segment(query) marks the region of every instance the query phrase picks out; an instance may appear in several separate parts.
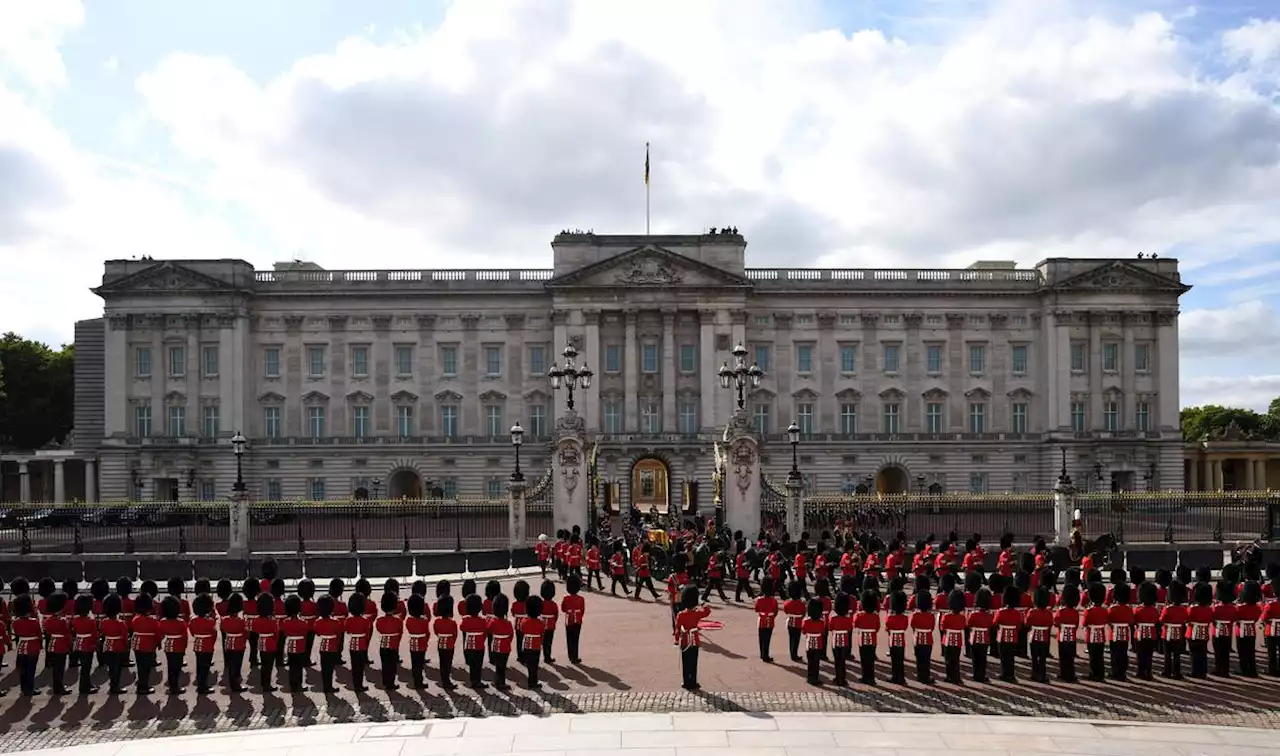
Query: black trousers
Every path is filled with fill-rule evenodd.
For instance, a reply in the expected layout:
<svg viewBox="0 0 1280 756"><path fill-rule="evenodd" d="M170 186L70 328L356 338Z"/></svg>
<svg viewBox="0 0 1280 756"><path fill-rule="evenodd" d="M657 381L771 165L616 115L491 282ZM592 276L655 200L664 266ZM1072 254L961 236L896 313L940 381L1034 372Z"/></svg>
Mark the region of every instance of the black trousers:
<svg viewBox="0 0 1280 756"><path fill-rule="evenodd" d="M1111 676L1113 680L1122 681L1127 679L1129 664L1129 643L1126 641L1111 641L1110 646Z"/></svg>
<svg viewBox="0 0 1280 756"><path fill-rule="evenodd" d="M896 684L905 684L905 647L899 646L892 646L889 648L890 668L890 682Z"/></svg>
<svg viewBox="0 0 1280 756"><path fill-rule="evenodd" d="M260 686L263 692L269 692L274 690L272 677L275 670L277 653L259 649L259 680Z"/></svg>
<svg viewBox="0 0 1280 756"><path fill-rule="evenodd" d="M735 600L740 602L744 591L750 599L754 599L755 595L753 590L747 577L740 577L736 580L735 591Z"/></svg>
<svg viewBox="0 0 1280 756"><path fill-rule="evenodd" d="M538 565L540 569L541 573L541 577L544 581L546 579L547 571L549 566L547 562L543 561L539 561Z"/></svg>
<svg viewBox="0 0 1280 756"><path fill-rule="evenodd" d="M178 692L180 688L180 682L182 667L184 659L184 654L177 652L165 652L166 674L166 685L169 692L174 693Z"/></svg>
<svg viewBox="0 0 1280 756"><path fill-rule="evenodd" d="M718 594L722 601L729 601L724 591L724 581L722 577L713 577L708 579L708 583L702 598L705 603L708 600L712 591L715 590Z"/></svg>
<svg viewBox="0 0 1280 756"><path fill-rule="evenodd" d="M399 653L397 649L389 648L379 648L379 656L381 679L384 689L390 690L396 687L396 675L400 664Z"/></svg>
<svg viewBox="0 0 1280 756"><path fill-rule="evenodd" d="M933 646L917 644L915 647L916 671L916 678L918 682L929 684L933 683L932 666Z"/></svg>
<svg viewBox="0 0 1280 756"><path fill-rule="evenodd" d="M258 641L260 636L255 632L249 632L247 645L248 649L249 667L252 668L258 666L259 660Z"/></svg>
<svg viewBox="0 0 1280 756"><path fill-rule="evenodd" d="M1237 653L1239 657L1239 666L1241 674L1246 677L1256 677L1258 673L1257 671L1256 648L1256 636L1242 636L1237 639Z"/></svg>
<svg viewBox="0 0 1280 756"><path fill-rule="evenodd" d="M424 679L424 674L426 663L426 651L410 651L410 667L412 686L416 689L422 689L426 687Z"/></svg>
<svg viewBox="0 0 1280 756"><path fill-rule="evenodd" d="M622 587L624 595L629 592L629 587L627 577L625 574L621 575L615 575L617 574L611 576L611 594L616 595L617 589L619 585Z"/></svg>
<svg viewBox="0 0 1280 756"><path fill-rule="evenodd" d="M451 678L453 661L455 649L438 648L438 655L440 667L439 674L441 687L447 690L455 687Z"/></svg>
<svg viewBox="0 0 1280 756"><path fill-rule="evenodd" d="M1058 645L1058 653L1059 667L1058 678L1067 682L1075 682L1077 678L1076 675L1076 664L1077 648L1075 642L1064 642L1060 641Z"/></svg>
<svg viewBox="0 0 1280 756"><path fill-rule="evenodd" d="M288 678L289 688L291 692L301 692L305 690L304 681L304 675L306 667L310 657L304 652L295 652L286 655L288 674Z"/></svg>
<svg viewBox="0 0 1280 756"><path fill-rule="evenodd" d="M1274 636L1268 636L1266 639L1266 646L1268 657L1268 674L1272 676L1280 676L1280 637Z"/></svg>
<svg viewBox="0 0 1280 756"><path fill-rule="evenodd" d="M771 660L770 652L771 640L773 628L758 628L758 638L760 658L766 661Z"/></svg>
<svg viewBox="0 0 1280 756"><path fill-rule="evenodd" d="M195 653L196 667L195 679L198 692L204 693L213 690L210 682L213 660L213 652Z"/></svg>
<svg viewBox="0 0 1280 756"><path fill-rule="evenodd" d="M861 673L861 683L868 685L876 685L876 646L872 645L863 645L859 647L859 657Z"/></svg>
<svg viewBox="0 0 1280 756"><path fill-rule="evenodd" d="M1232 637L1215 636L1213 639L1214 659L1214 672L1215 676L1226 677L1230 676L1230 660L1232 649Z"/></svg>
<svg viewBox="0 0 1280 756"><path fill-rule="evenodd" d="M334 685L334 674L342 653L335 651L321 651L319 655L320 663L322 692L327 693L332 693L337 691Z"/></svg>
<svg viewBox="0 0 1280 756"><path fill-rule="evenodd" d="M1105 655L1106 645L1101 643L1091 643L1086 645L1089 664L1089 679L1093 681L1104 681L1106 676Z"/></svg>
<svg viewBox="0 0 1280 756"><path fill-rule="evenodd" d="M109 691L113 694L117 694L123 691L121 687L121 676L123 668L123 655L119 652L103 652L104 661L108 669Z"/></svg>
<svg viewBox="0 0 1280 756"><path fill-rule="evenodd" d="M579 622L579 624L566 624L565 628L566 638L566 643L569 661L577 664L580 660L580 641L582 626Z"/></svg>
<svg viewBox="0 0 1280 756"><path fill-rule="evenodd" d="M1186 642L1181 639L1165 639L1164 644L1164 662L1162 674L1165 677L1178 679L1182 678L1182 657L1184 653Z"/></svg>
<svg viewBox="0 0 1280 756"><path fill-rule="evenodd" d="M555 629L544 630L542 645L543 662L550 664L554 661L552 654L553 648L552 648L555 636Z"/></svg>
<svg viewBox="0 0 1280 756"><path fill-rule="evenodd" d="M961 660L962 646L944 646L942 650L942 655L944 660L945 676L946 682L954 684L962 684L961 671Z"/></svg>
<svg viewBox="0 0 1280 756"><path fill-rule="evenodd" d="M68 657L67 654L55 653L48 653L46 656L46 668L50 671L51 682L55 691L65 691L65 675Z"/></svg>
<svg viewBox="0 0 1280 756"><path fill-rule="evenodd" d="M89 694L93 689L91 678L91 674L93 669L93 654L85 653L81 655L79 669L79 693L84 694Z"/></svg>
<svg viewBox="0 0 1280 756"><path fill-rule="evenodd" d="M848 684L847 675L847 663L850 649L847 647L835 647L833 650L834 662L834 681L837 686L845 686Z"/></svg>
<svg viewBox="0 0 1280 756"><path fill-rule="evenodd" d="M468 670L469 682L472 688L479 688L482 684L482 674L484 655L483 649L470 650L464 649L463 654L465 663Z"/></svg>
<svg viewBox="0 0 1280 756"><path fill-rule="evenodd" d="M1043 683L1048 682L1047 664L1050 651L1050 641L1044 641L1042 642L1029 642L1029 650L1031 665L1031 676L1033 681Z"/></svg>
<svg viewBox="0 0 1280 756"><path fill-rule="evenodd" d="M1208 640L1192 640L1188 642L1190 661L1190 675L1194 678L1203 678L1207 676L1208 672Z"/></svg>
<svg viewBox="0 0 1280 756"><path fill-rule="evenodd" d="M540 686L538 679L538 671L540 660L540 651L536 650L528 650L520 652L520 660L526 668L527 688L536 688Z"/></svg>
<svg viewBox="0 0 1280 756"><path fill-rule="evenodd" d="M987 669L989 644L971 644L972 671L972 676L975 681L980 682L988 682Z"/></svg>
<svg viewBox="0 0 1280 756"><path fill-rule="evenodd" d="M363 692L366 688L366 682L365 675L369 659L367 650L361 650L351 649L349 655L351 667L352 683L352 689L358 692Z"/></svg>
<svg viewBox="0 0 1280 756"><path fill-rule="evenodd" d="M157 657L155 652L134 651L136 667L136 689L140 694L151 689L150 681L153 673L157 665Z"/></svg>
<svg viewBox="0 0 1280 756"><path fill-rule="evenodd" d="M999 643L1000 679L1006 682L1012 682L1016 681L1016 660L1018 645L1016 641L1010 642Z"/></svg>
<svg viewBox="0 0 1280 756"><path fill-rule="evenodd" d="M19 674L19 680L20 690L23 695L33 695L35 691L35 686L36 672L39 659L39 655L17 655L17 666Z"/></svg>
<svg viewBox="0 0 1280 756"><path fill-rule="evenodd" d="M801 657L799 652L802 632L799 627L787 627L788 635L788 646L790 659L794 661L800 661Z"/></svg>
<svg viewBox="0 0 1280 756"><path fill-rule="evenodd" d="M243 664L245 651L224 651L224 664L226 671L228 684L232 691L239 691L243 690Z"/></svg>
<svg viewBox="0 0 1280 756"><path fill-rule="evenodd" d="M509 658L509 653L498 653L490 652L490 662L494 668L494 687L500 690L507 689L506 674Z"/></svg>
<svg viewBox="0 0 1280 756"><path fill-rule="evenodd" d="M655 602L658 598L658 594L654 586L653 579L649 576L641 577L637 575L636 582L635 598L640 598L641 590L647 588Z"/></svg>
<svg viewBox="0 0 1280 756"><path fill-rule="evenodd" d="M1153 675L1153 659L1156 648L1156 640L1154 639L1144 639L1135 641L1136 669L1136 674L1138 678L1145 680L1151 679Z"/></svg>
<svg viewBox="0 0 1280 756"><path fill-rule="evenodd" d="M697 679L699 648L698 646L690 646L681 650L681 655L682 677L683 681L682 686L687 689L696 689L698 685Z"/></svg>
<svg viewBox="0 0 1280 756"><path fill-rule="evenodd" d="M593 578L599 590L603 590L602 576L600 569L589 569L584 584L590 591Z"/></svg>

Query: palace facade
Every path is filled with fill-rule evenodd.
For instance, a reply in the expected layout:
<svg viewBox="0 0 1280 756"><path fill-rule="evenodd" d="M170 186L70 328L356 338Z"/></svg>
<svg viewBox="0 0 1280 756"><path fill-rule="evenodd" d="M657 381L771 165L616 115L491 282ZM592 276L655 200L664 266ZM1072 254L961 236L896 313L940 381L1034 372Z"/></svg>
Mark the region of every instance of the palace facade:
<svg viewBox="0 0 1280 756"><path fill-rule="evenodd" d="M249 439L242 470L253 497L279 499L418 496L437 487L461 496L502 496L514 462L508 429L518 421L525 430L521 467L533 478L549 464L548 443L566 399L546 377L569 343L596 374L592 386L574 393L605 479L620 483L623 499L681 503L689 482L710 480L713 446L735 408L736 390L722 388L717 373L738 343L765 375L743 400L764 443L765 472L781 478L791 467L786 428L794 420L802 430L797 462L811 490L832 493L865 487L885 491L1019 491L1051 488L1064 462L1078 484L1135 490L1182 488L1185 451L1179 430L1178 303L1185 286L1172 259L1050 259L1024 270L1011 263L979 263L962 270L747 268L746 240L734 231L698 235L616 236L563 232L553 240L554 268L515 270L328 270L297 261L261 271L240 260L117 260L107 262L101 287L104 316L77 324L76 449L100 499L219 499L230 495L236 466L229 439L239 429Z"/></svg>

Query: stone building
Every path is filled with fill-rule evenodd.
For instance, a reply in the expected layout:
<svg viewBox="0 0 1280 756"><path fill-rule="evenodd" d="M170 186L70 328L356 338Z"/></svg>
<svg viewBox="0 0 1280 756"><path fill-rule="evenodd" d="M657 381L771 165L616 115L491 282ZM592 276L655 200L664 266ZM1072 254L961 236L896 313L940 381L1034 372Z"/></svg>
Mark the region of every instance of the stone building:
<svg viewBox="0 0 1280 756"><path fill-rule="evenodd" d="M236 472L229 437L240 429L250 440L244 460L248 489L259 499L414 497L437 486L460 496L501 496L514 459L507 431L517 420L526 430L521 463L534 476L549 464L546 444L566 397L552 390L546 374L569 342L596 374L592 387L574 396L597 448L600 475L619 484L624 500L681 503L695 480L708 493L713 446L735 407L735 390L721 388L716 372L740 342L765 376L743 399L764 441L764 469L780 479L791 465L785 430L793 420L802 428L798 465L812 491L994 491L1049 489L1064 461L1076 480L1129 490L1182 488L1185 461L1178 423L1178 299L1187 290L1172 259L1049 259L1028 270L1007 263L979 263L962 270L748 268L744 237L715 231L697 236L616 236L563 232L553 240L554 268L514 270L327 270L301 262L259 271L239 260L109 260L100 288L105 316L77 325L76 454L96 458L101 498L216 499L229 495Z"/></svg>

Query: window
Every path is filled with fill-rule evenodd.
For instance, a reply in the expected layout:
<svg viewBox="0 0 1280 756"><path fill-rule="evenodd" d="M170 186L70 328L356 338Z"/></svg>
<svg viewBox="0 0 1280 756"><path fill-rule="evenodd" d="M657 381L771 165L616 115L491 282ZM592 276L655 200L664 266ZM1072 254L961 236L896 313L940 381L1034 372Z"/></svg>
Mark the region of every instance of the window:
<svg viewBox="0 0 1280 756"><path fill-rule="evenodd" d="M220 414L218 405L208 405L203 407L203 435L207 438L216 438L220 430Z"/></svg>
<svg viewBox="0 0 1280 756"><path fill-rule="evenodd" d="M799 374L808 374L812 372L812 346L805 344L796 345L796 369Z"/></svg>
<svg viewBox="0 0 1280 756"><path fill-rule="evenodd" d="M283 499L282 486L280 480L276 479L269 479L266 483L266 496L268 501L279 501Z"/></svg>
<svg viewBox="0 0 1280 756"><path fill-rule="evenodd" d="M273 347L264 349L264 376L270 378L276 378L280 377L280 352L279 348Z"/></svg>
<svg viewBox="0 0 1280 756"><path fill-rule="evenodd" d="M969 477L969 492L975 494L983 494L987 493L987 474L980 472L972 472Z"/></svg>
<svg viewBox="0 0 1280 756"><path fill-rule="evenodd" d="M1018 375L1025 375L1028 371L1028 347L1025 345L1014 345L1012 348L1011 361L1013 374Z"/></svg>
<svg viewBox="0 0 1280 756"><path fill-rule="evenodd" d="M845 435L852 435L858 433L858 406L854 403L842 403L840 409L840 432Z"/></svg>
<svg viewBox="0 0 1280 756"><path fill-rule="evenodd" d="M408 345L397 345L394 352L396 372L397 376L410 376L413 372L413 347Z"/></svg>
<svg viewBox="0 0 1280 756"><path fill-rule="evenodd" d="M641 365L642 372L650 374L658 372L659 356L659 348L657 344L651 343L642 344Z"/></svg>
<svg viewBox="0 0 1280 756"><path fill-rule="evenodd" d="M186 435L185 430L185 407L181 406L170 406L167 410L167 435L170 437L181 437Z"/></svg>
<svg viewBox="0 0 1280 756"><path fill-rule="evenodd" d="M612 400L605 403L604 408L604 429L606 433L613 434L619 434L623 432L622 411L622 403L616 400Z"/></svg>
<svg viewBox="0 0 1280 756"><path fill-rule="evenodd" d="M1149 402L1141 401L1135 404L1135 418L1136 430L1146 432L1150 430L1150 407Z"/></svg>
<svg viewBox="0 0 1280 756"><path fill-rule="evenodd" d="M1012 484L1012 489L1014 493L1024 493L1028 491L1029 487L1028 481L1029 477L1026 472L1014 472Z"/></svg>
<svg viewBox="0 0 1280 756"><path fill-rule="evenodd" d="M178 346L168 348L169 360L169 375L172 377L181 377L185 376L185 348Z"/></svg>
<svg viewBox="0 0 1280 756"><path fill-rule="evenodd" d="M770 405L766 403L756 403L753 407L753 428L757 433L766 434L770 431Z"/></svg>
<svg viewBox="0 0 1280 756"><path fill-rule="evenodd" d="M770 322L770 317L766 315L756 316L755 321L757 325L763 325L767 326Z"/></svg>
<svg viewBox="0 0 1280 756"><path fill-rule="evenodd" d="M687 435L695 435L698 431L698 410L696 402L685 401L680 403L678 410L678 415L679 433Z"/></svg>
<svg viewBox="0 0 1280 756"><path fill-rule="evenodd" d="M413 436L415 428L414 423L414 411L412 406L403 405L396 407L396 423L397 435L403 438Z"/></svg>
<svg viewBox="0 0 1280 756"><path fill-rule="evenodd" d="M456 376L458 371L457 346L442 346L440 349L440 354L441 374L447 376Z"/></svg>
<svg viewBox="0 0 1280 756"><path fill-rule="evenodd" d="M975 344L969 346L968 350L969 354L969 372L973 374L980 374L985 372L985 345Z"/></svg>
<svg viewBox="0 0 1280 756"><path fill-rule="evenodd" d="M442 405L440 408L441 424L441 433L446 438L456 438L458 435L458 407L454 405Z"/></svg>
<svg viewBox="0 0 1280 756"><path fill-rule="evenodd" d="M325 480L322 478L311 478L308 485L309 499L312 501L322 501L326 499L325 486Z"/></svg>
<svg viewBox="0 0 1280 756"><path fill-rule="evenodd" d="M325 347L315 346L313 347L308 347L308 373L310 377L322 377L325 373Z"/></svg>
<svg viewBox="0 0 1280 756"><path fill-rule="evenodd" d="M802 434L809 435L813 433L813 405L810 403L801 403L796 406L797 424Z"/></svg>
<svg viewBox="0 0 1280 756"><path fill-rule="evenodd" d="M981 315L971 315L968 319L968 323L970 326L979 327L985 325L985 317Z"/></svg>
<svg viewBox="0 0 1280 756"><path fill-rule="evenodd" d="M969 432L975 434L986 433L986 404L982 402L974 402L969 404Z"/></svg>
<svg viewBox="0 0 1280 756"><path fill-rule="evenodd" d="M502 481L497 478L490 478L486 483L486 496L490 499L495 499L504 498L503 485Z"/></svg>
<svg viewBox="0 0 1280 756"><path fill-rule="evenodd" d="M840 345L840 369L842 373L856 373L856 345Z"/></svg>
<svg viewBox="0 0 1280 756"><path fill-rule="evenodd" d="M1071 418L1072 428L1074 432L1082 433L1086 431L1086 425L1087 411L1085 402L1073 401L1071 404Z"/></svg>
<svg viewBox="0 0 1280 756"><path fill-rule="evenodd" d="M1018 434L1024 434L1028 432L1028 404L1024 402L1015 402L1012 406L1012 410L1011 417L1012 421L1011 428L1012 432Z"/></svg>
<svg viewBox="0 0 1280 756"><path fill-rule="evenodd" d="M679 352L679 368L682 373L692 373L696 371L697 363L697 349L695 345L691 344L680 345Z"/></svg>
<svg viewBox="0 0 1280 756"><path fill-rule="evenodd" d="M308 431L311 438L323 438L326 434L326 412L324 407L313 406L307 408L308 426Z"/></svg>
<svg viewBox="0 0 1280 756"><path fill-rule="evenodd" d="M811 325L813 321L813 316L809 314L805 314L801 315L796 315L796 323L799 325Z"/></svg>
<svg viewBox="0 0 1280 756"><path fill-rule="evenodd" d="M371 428L370 407L361 405L353 407L352 426L353 435L357 438L364 438L371 435Z"/></svg>
<svg viewBox="0 0 1280 756"><path fill-rule="evenodd" d="M140 347L136 349L135 358L135 370L137 377L145 378L149 378L152 373L151 349L148 347Z"/></svg>
<svg viewBox="0 0 1280 756"><path fill-rule="evenodd" d="M1147 343L1140 343L1135 344L1134 365L1135 372L1149 372L1151 367L1151 345Z"/></svg>
<svg viewBox="0 0 1280 756"><path fill-rule="evenodd" d="M205 346L202 350L202 375L205 377L216 377L219 373L219 350L217 346Z"/></svg>
<svg viewBox="0 0 1280 756"><path fill-rule="evenodd" d="M883 432L887 434L896 434L900 432L900 405L894 401L883 405Z"/></svg>
<svg viewBox="0 0 1280 756"><path fill-rule="evenodd" d="M549 370L546 357L547 351L545 346L531 346L529 349L529 374L537 376L544 376Z"/></svg>
<svg viewBox="0 0 1280 756"><path fill-rule="evenodd" d="M211 502L216 500L216 483L212 480L201 480L199 486L199 500L203 502Z"/></svg>
<svg viewBox="0 0 1280 756"><path fill-rule="evenodd" d="M657 404L653 402L646 402L642 404L641 413L642 432L648 434L656 434L661 431L660 418Z"/></svg>
<svg viewBox="0 0 1280 756"><path fill-rule="evenodd" d="M1027 315L1014 315L1011 319L1013 325L1017 327L1023 327L1027 325Z"/></svg>
<svg viewBox="0 0 1280 756"><path fill-rule="evenodd" d="M940 434L944 432L943 427L944 405L939 402L927 402L925 408L926 432L932 434Z"/></svg>
<svg viewBox="0 0 1280 756"><path fill-rule="evenodd" d="M1102 348L1103 368L1104 372L1117 372L1119 369L1119 344L1113 343L1104 343Z"/></svg>
<svg viewBox="0 0 1280 756"><path fill-rule="evenodd" d="M621 347L616 344L609 344L605 346L604 363L605 372L610 373L617 373L621 371Z"/></svg>
<svg viewBox="0 0 1280 756"><path fill-rule="evenodd" d="M506 435L507 430L504 426L503 417L503 409L501 405L494 404L485 405L486 428L488 436L495 437Z"/></svg>
<svg viewBox="0 0 1280 756"><path fill-rule="evenodd" d="M769 370L770 358L770 348L767 346L755 346L755 363L761 370L766 372Z"/></svg>
<svg viewBox="0 0 1280 756"><path fill-rule="evenodd" d="M926 346L926 372L932 374L938 374L942 372L943 356L943 350L941 345L933 344Z"/></svg>
<svg viewBox="0 0 1280 756"><path fill-rule="evenodd" d="M548 436L547 427L547 413L545 405L537 404L528 406L529 418L529 432L532 438L542 438Z"/></svg>
<svg viewBox="0 0 1280 756"><path fill-rule="evenodd" d="M897 373L899 370L899 362L900 346L896 345L884 345L884 361L883 372L888 373Z"/></svg>
<svg viewBox="0 0 1280 756"><path fill-rule="evenodd" d="M1104 430L1113 432L1118 430L1119 403L1111 400L1103 402L1103 412Z"/></svg>
<svg viewBox="0 0 1280 756"><path fill-rule="evenodd" d="M1087 354L1087 345L1082 342L1072 342L1070 346L1070 371L1079 373L1087 371L1088 367Z"/></svg>
<svg viewBox="0 0 1280 756"><path fill-rule="evenodd" d="M493 346L488 346L484 348L485 375L490 376L497 376L501 375L502 369L502 351L501 347Z"/></svg>
<svg viewBox="0 0 1280 756"><path fill-rule="evenodd" d="M151 406L137 406L134 410L135 437L149 437L152 433L152 427Z"/></svg>
<svg viewBox="0 0 1280 756"><path fill-rule="evenodd" d="M452 478L446 478L441 483L443 497L447 499L456 499L458 495L458 488L456 479Z"/></svg>
<svg viewBox="0 0 1280 756"><path fill-rule="evenodd" d="M281 417L281 408L276 406L264 407L264 435L268 438L278 438L282 436Z"/></svg>

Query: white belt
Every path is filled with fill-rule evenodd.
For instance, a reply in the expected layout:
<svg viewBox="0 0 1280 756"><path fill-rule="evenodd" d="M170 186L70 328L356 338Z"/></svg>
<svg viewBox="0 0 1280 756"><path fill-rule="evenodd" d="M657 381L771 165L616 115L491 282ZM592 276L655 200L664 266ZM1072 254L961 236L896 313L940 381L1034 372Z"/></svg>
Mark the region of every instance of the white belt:
<svg viewBox="0 0 1280 756"><path fill-rule="evenodd" d="M1270 620L1269 623L1270 632L1272 636L1280 636L1280 620Z"/></svg>
<svg viewBox="0 0 1280 756"><path fill-rule="evenodd" d="M74 639L79 640L86 639L94 637L93 634L76 634Z"/></svg>
<svg viewBox="0 0 1280 756"><path fill-rule="evenodd" d="M414 634L410 633L412 634L408 634L408 638L411 640L424 638L429 636L426 634ZM337 637L335 636L323 636L326 637Z"/></svg>
<svg viewBox="0 0 1280 756"><path fill-rule="evenodd" d="M177 640L186 636L174 635L165 635L164 638L166 640Z"/></svg>

